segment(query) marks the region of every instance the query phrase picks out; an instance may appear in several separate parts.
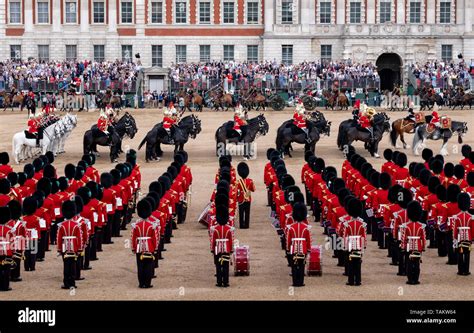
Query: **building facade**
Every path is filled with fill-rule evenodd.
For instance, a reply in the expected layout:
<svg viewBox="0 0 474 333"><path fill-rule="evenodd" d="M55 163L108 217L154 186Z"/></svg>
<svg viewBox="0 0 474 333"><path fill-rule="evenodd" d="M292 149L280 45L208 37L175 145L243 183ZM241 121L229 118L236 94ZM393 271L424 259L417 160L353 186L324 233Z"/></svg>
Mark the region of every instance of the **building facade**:
<svg viewBox="0 0 474 333"><path fill-rule="evenodd" d="M139 52L144 67L165 68L175 62L205 62L211 60L259 61L274 60L290 63L320 59L324 61L350 58L357 62L375 62L380 70L385 67L395 77L403 74L399 69L410 63L430 59L455 59L460 52L468 61L474 58L474 36L473 32L474 0L5 0L0 2L0 58L79 59L131 59Z"/></svg>

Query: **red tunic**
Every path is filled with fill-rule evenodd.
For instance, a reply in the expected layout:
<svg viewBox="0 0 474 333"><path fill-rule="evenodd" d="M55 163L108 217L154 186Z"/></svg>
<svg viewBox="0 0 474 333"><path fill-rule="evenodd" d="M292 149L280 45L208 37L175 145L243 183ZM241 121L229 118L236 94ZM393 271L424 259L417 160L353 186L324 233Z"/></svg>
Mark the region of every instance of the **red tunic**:
<svg viewBox="0 0 474 333"><path fill-rule="evenodd" d="M417 251L419 252L424 251L426 243L426 236L424 228L424 225L418 222L407 222L403 230L401 240L401 248L408 252L413 251Z"/></svg>
<svg viewBox="0 0 474 333"><path fill-rule="evenodd" d="M254 192L256 189L254 183L252 179L246 178L247 179L242 179L237 182L237 201L240 203L246 202L250 202L252 201L251 196L251 192ZM245 184L245 188L244 190L244 186Z"/></svg>
<svg viewBox="0 0 474 333"><path fill-rule="evenodd" d="M235 115L234 116L234 124L233 129L236 130L240 130L242 125L243 127L246 124L244 120L242 120L239 116Z"/></svg>
<svg viewBox="0 0 474 333"><path fill-rule="evenodd" d="M219 225L215 226L213 231L211 235L210 246L211 250L215 255L233 253L233 232L231 227L227 224L225 225Z"/></svg>
<svg viewBox="0 0 474 333"><path fill-rule="evenodd" d="M10 227L5 225L0 225L0 256L4 256L11 257L13 253L14 243L14 235L12 232Z"/></svg>
<svg viewBox="0 0 474 333"><path fill-rule="evenodd" d="M363 128L370 128L371 126L371 121L365 116L361 116L359 119L359 125Z"/></svg>
<svg viewBox="0 0 474 333"><path fill-rule="evenodd" d="M38 125L36 120L34 119L29 119L27 123L28 129L27 131L31 134L36 134L38 131Z"/></svg>
<svg viewBox="0 0 474 333"><path fill-rule="evenodd" d="M146 220L141 220L135 223L132 230L131 237L132 247L132 251L139 254L144 253L152 253L156 251L157 245L157 234L154 225L150 222Z"/></svg>
<svg viewBox="0 0 474 333"><path fill-rule="evenodd" d="M72 220L67 220L59 224L57 235L57 251L64 254L67 253L77 253L83 248L82 239L82 235L80 225L76 222Z"/></svg>
<svg viewBox="0 0 474 333"><path fill-rule="evenodd" d="M172 125L174 125L176 122L173 118L166 116L163 119L163 128L166 129L170 129Z"/></svg>
<svg viewBox="0 0 474 333"><path fill-rule="evenodd" d="M306 254L310 252L311 246L311 235L307 224L303 222L297 222L291 224L288 228L287 234L286 245L286 250L291 254Z"/></svg>
<svg viewBox="0 0 474 333"><path fill-rule="evenodd" d="M364 222L357 219L351 219L350 221L344 222L343 236L345 249L350 252L351 251L362 251L366 247L367 243L366 230Z"/></svg>
<svg viewBox="0 0 474 333"><path fill-rule="evenodd" d="M454 217L453 233L453 238L459 242L466 241L472 241L473 239L474 220L474 216L473 216L467 212L461 212Z"/></svg>
<svg viewBox="0 0 474 333"><path fill-rule="evenodd" d="M97 122L97 126L99 130L103 132L107 131L108 125L108 119L103 117L99 117L98 121Z"/></svg>

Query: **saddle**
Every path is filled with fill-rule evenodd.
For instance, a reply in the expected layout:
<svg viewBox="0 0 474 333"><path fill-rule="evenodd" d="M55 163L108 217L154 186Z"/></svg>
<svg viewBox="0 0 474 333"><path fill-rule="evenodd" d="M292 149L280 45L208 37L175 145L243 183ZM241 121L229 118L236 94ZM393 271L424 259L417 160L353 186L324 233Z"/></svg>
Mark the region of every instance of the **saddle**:
<svg viewBox="0 0 474 333"><path fill-rule="evenodd" d="M24 131L26 139L36 139L37 137L37 135L30 133L26 130Z"/></svg>

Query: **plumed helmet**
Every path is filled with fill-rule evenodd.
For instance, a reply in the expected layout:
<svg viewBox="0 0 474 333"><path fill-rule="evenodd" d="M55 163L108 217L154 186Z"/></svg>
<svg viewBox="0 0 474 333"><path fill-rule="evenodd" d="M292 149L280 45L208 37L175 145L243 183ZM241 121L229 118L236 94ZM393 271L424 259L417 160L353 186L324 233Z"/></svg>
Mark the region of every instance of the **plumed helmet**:
<svg viewBox="0 0 474 333"><path fill-rule="evenodd" d="M421 204L417 201L412 200L407 206L407 216L411 221L416 222L420 221L422 214L423 211L422 210Z"/></svg>
<svg viewBox="0 0 474 333"><path fill-rule="evenodd" d="M468 193L462 192L463 193L459 193L457 197L458 206L460 210L465 212L469 210L470 208L471 203L471 199Z"/></svg>
<svg viewBox="0 0 474 333"><path fill-rule="evenodd" d="M249 166L244 162L240 162L237 167L237 171L240 177L244 179L248 177L249 173Z"/></svg>
<svg viewBox="0 0 474 333"><path fill-rule="evenodd" d="M74 179L75 174L76 172L76 168L73 164L69 163L70 164L66 164L64 171L65 176L70 180Z"/></svg>
<svg viewBox="0 0 474 333"><path fill-rule="evenodd" d="M137 204L137 214L140 218L145 219L146 219L151 216L152 212L152 208L150 202L144 199L141 199Z"/></svg>
<svg viewBox="0 0 474 333"><path fill-rule="evenodd" d="M100 179L100 184L106 189L110 188L113 184L113 176L109 173L105 172L101 174Z"/></svg>
<svg viewBox="0 0 474 333"><path fill-rule="evenodd" d="M36 198L32 196L28 197L26 197L23 201L22 206L23 214L26 215L33 215L36 211L38 207L38 203Z"/></svg>
<svg viewBox="0 0 474 333"><path fill-rule="evenodd" d="M297 222L301 222L305 220L307 217L307 209L305 204L300 202L294 204L293 209L292 215L293 219Z"/></svg>

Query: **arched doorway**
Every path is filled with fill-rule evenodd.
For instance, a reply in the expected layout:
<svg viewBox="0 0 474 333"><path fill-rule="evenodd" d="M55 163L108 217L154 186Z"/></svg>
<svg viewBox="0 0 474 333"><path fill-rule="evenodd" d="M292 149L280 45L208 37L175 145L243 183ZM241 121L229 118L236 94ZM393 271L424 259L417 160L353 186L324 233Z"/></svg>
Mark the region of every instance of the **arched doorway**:
<svg viewBox="0 0 474 333"><path fill-rule="evenodd" d="M401 57L395 53L384 53L379 56L376 62L377 70L380 77L380 86L381 90L388 90L392 91L395 85L400 85L402 82L402 70L401 72L402 62Z"/></svg>

